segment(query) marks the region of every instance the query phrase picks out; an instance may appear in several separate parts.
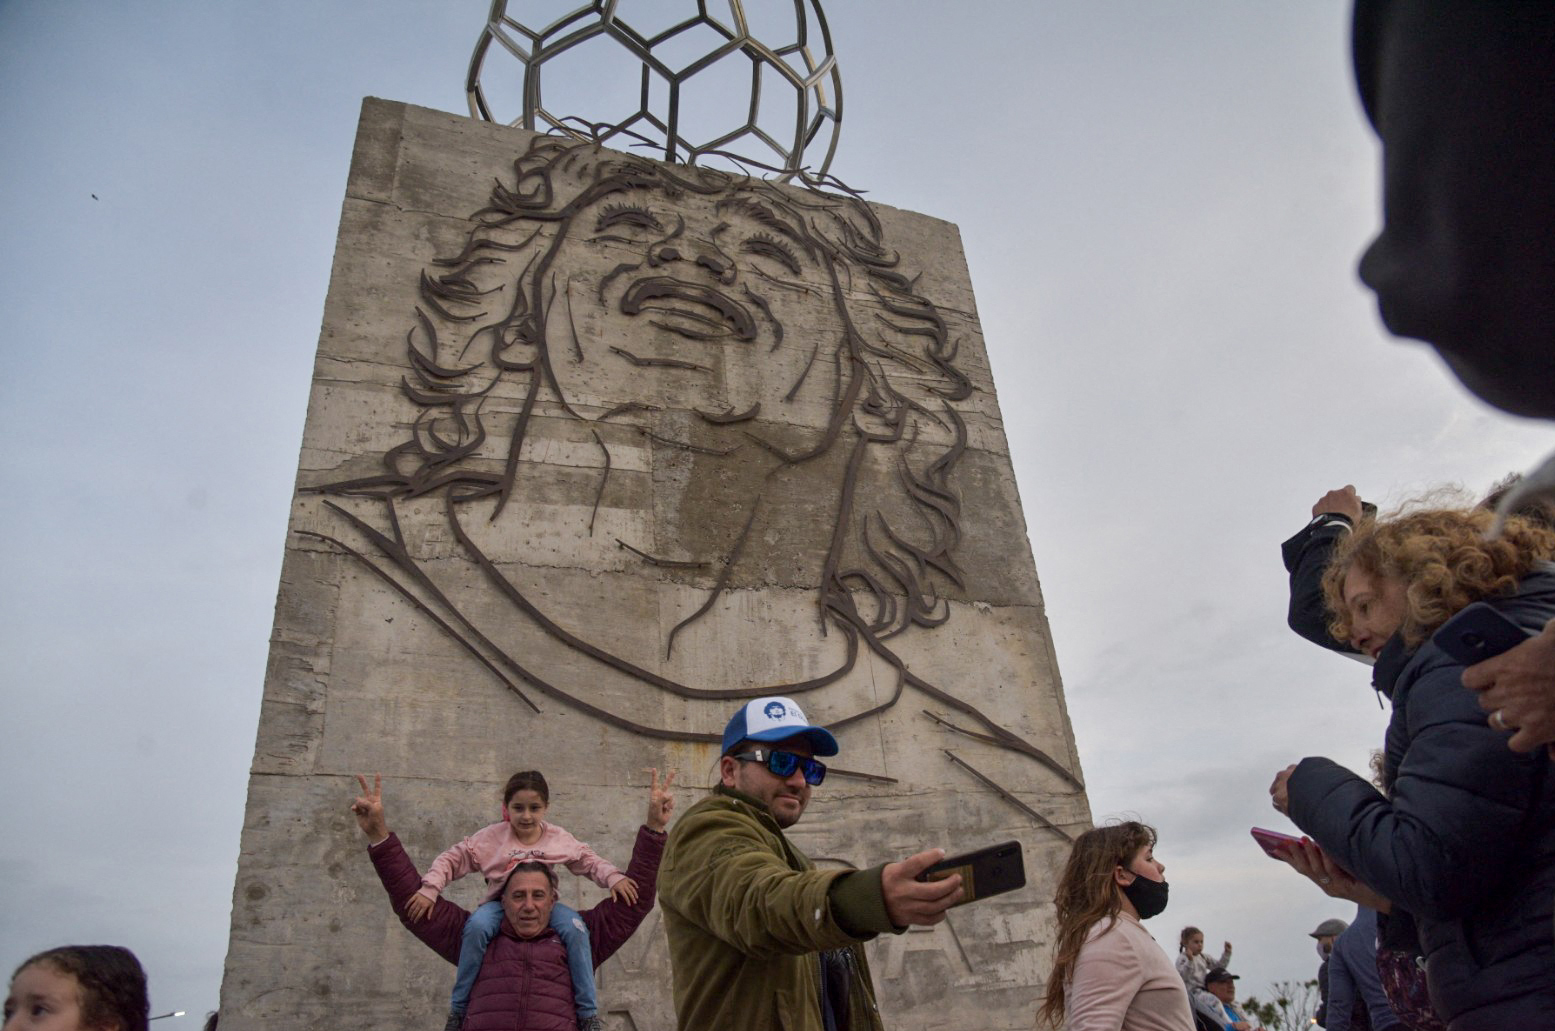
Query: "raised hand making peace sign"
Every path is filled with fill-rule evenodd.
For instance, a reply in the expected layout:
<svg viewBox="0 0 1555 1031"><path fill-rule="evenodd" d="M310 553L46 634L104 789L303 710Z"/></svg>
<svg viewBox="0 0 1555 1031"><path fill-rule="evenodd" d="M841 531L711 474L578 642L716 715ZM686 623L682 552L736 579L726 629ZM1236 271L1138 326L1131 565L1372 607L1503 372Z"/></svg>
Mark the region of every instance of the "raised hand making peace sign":
<svg viewBox="0 0 1555 1031"><path fill-rule="evenodd" d="M382 789L381 774L375 773L371 790L364 776L360 774L356 776L363 793L356 797L350 807L351 811L356 817L359 827L373 845L387 838L389 833L382 802Z"/></svg>
<svg viewBox="0 0 1555 1031"><path fill-rule="evenodd" d="M674 805L674 799L671 790L677 770L671 769L661 783L658 768L649 768L644 771L651 774L650 793L645 824L650 829L662 833L669 822Z"/></svg>

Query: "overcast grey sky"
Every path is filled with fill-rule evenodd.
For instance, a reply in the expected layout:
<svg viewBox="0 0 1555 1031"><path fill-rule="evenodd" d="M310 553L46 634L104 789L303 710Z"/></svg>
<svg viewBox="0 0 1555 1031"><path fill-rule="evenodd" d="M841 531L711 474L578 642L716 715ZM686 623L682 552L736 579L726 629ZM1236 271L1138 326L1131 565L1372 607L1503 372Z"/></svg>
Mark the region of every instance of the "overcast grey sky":
<svg viewBox="0 0 1555 1031"><path fill-rule="evenodd" d="M1446 481L1479 491L1508 470L1526 468L1555 442L1550 426L1503 418L1466 395L1426 348L1387 339L1352 269L1377 220L1375 147L1355 103L1347 62L1347 4L1073 0L831 0L827 8L844 78L845 119L835 172L877 200L960 224L1095 815L1136 814L1159 827L1173 902L1150 927L1170 950L1183 922L1235 943L1241 993L1263 995L1270 980L1312 977L1317 964L1306 930L1342 909L1253 847L1247 827L1290 828L1266 801L1273 773L1306 754L1326 754L1361 770L1385 723L1363 667L1308 646L1286 630L1279 546L1325 489L1351 482L1384 506ZM463 113L462 79L486 1L0 0L0 309L6 313L0 627L5 683L0 699L0 972L39 948L86 939L131 945L151 970L154 1012L215 1008L273 605L312 363L358 108L365 94Z"/></svg>

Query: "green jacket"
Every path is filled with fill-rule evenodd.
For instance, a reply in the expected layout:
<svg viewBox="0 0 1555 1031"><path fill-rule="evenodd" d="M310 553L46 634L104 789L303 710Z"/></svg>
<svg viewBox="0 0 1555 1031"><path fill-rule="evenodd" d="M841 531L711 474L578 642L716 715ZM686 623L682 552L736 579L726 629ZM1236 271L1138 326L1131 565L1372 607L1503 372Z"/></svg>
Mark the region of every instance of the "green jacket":
<svg viewBox="0 0 1555 1031"><path fill-rule="evenodd" d="M658 876L658 893L670 950L674 999L680 1031L822 1031L820 952L846 948L849 963L849 1031L881 1031L882 1027L862 943L883 931L896 931L886 915L879 868L865 871L817 870L786 838L766 808L754 799L720 786L672 824Z"/></svg>

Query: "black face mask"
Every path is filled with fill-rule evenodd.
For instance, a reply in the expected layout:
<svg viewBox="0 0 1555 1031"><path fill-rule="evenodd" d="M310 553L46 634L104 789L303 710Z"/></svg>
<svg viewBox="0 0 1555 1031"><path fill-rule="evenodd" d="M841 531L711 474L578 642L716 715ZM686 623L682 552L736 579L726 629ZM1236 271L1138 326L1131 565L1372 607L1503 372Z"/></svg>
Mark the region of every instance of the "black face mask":
<svg viewBox="0 0 1555 1031"><path fill-rule="evenodd" d="M1154 881L1137 874L1133 882L1120 889L1136 910L1141 920L1149 919L1160 914L1166 907L1168 899L1168 884L1164 881Z"/></svg>

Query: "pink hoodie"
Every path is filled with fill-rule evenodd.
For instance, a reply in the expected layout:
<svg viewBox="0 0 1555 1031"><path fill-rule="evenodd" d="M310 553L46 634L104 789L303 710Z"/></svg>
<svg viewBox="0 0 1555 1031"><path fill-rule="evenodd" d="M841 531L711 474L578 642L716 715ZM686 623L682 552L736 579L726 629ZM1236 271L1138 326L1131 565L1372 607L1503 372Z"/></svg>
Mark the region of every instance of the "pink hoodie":
<svg viewBox="0 0 1555 1031"><path fill-rule="evenodd" d="M484 875L488 890L481 902L497 898L507 871L519 862L536 861L552 865L563 864L574 875L587 877L603 888L609 888L626 876L622 872L561 827L542 821L540 838L532 846L521 843L508 822L502 821L483 828L441 854L432 864L422 879L418 894L434 901L447 884L477 870Z"/></svg>

